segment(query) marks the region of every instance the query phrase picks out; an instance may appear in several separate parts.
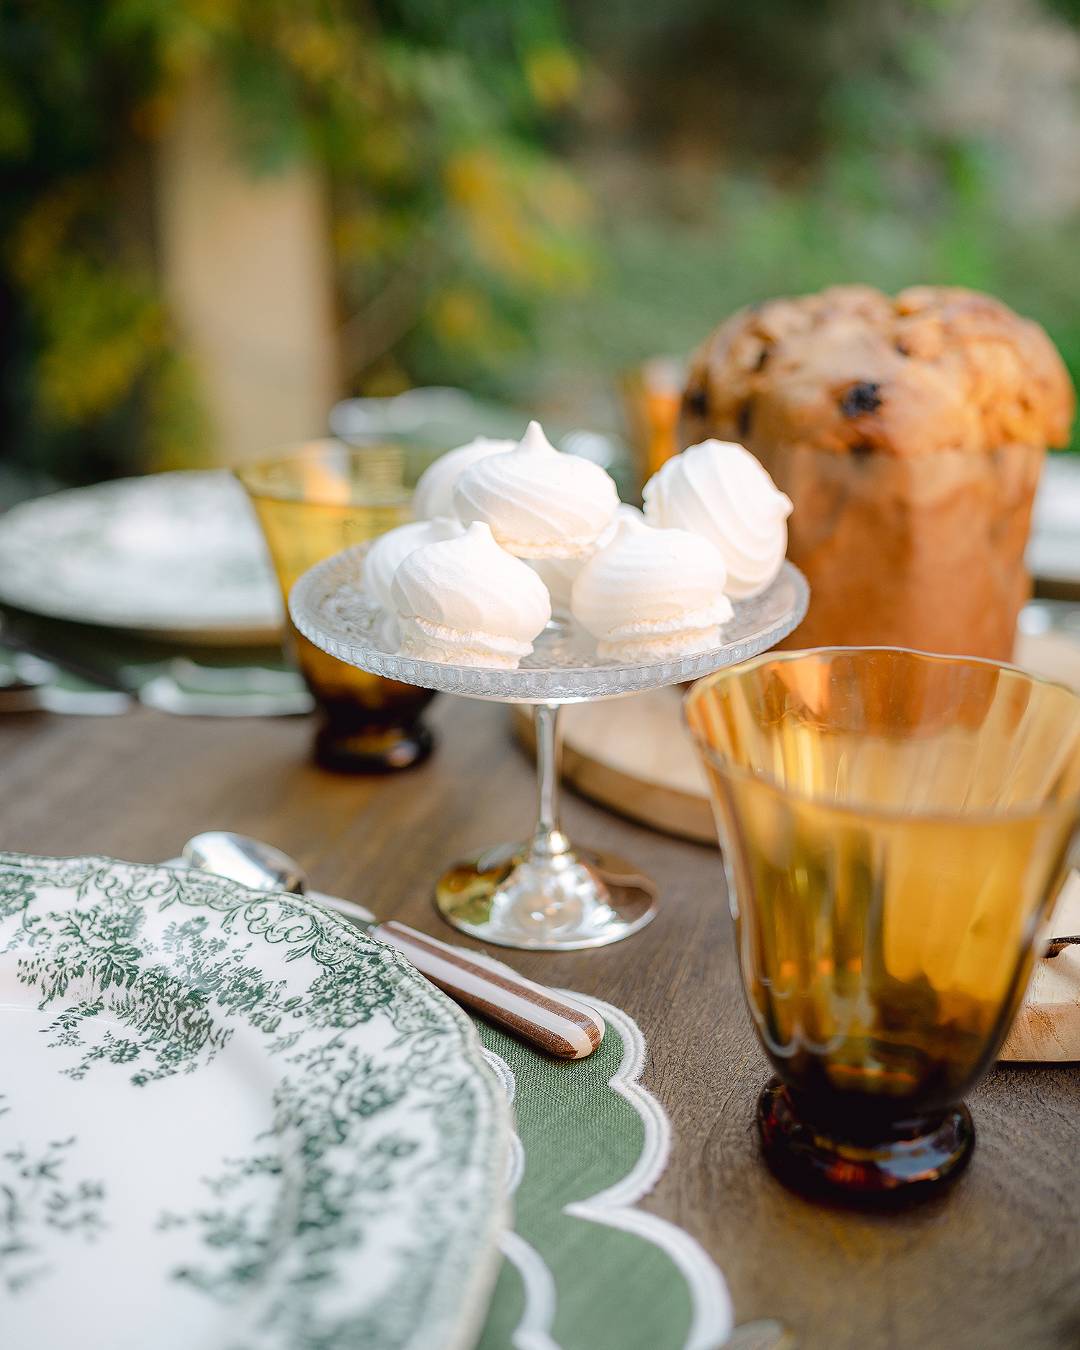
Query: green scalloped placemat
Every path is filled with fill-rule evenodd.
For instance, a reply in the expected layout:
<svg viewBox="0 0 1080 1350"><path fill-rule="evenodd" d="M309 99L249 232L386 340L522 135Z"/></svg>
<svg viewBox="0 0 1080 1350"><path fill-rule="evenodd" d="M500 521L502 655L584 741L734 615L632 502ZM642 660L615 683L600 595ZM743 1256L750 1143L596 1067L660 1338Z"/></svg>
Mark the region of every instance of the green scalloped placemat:
<svg viewBox="0 0 1080 1350"><path fill-rule="evenodd" d="M659 1103L639 1082L647 1050L638 1026L625 1012L585 994L572 995L600 1010L608 1025L604 1039L594 1056L576 1062L552 1061L487 1024L478 1024L481 1039L513 1100L518 1140L512 1170L514 1229L503 1241L504 1261L478 1350L710 1350L724 1343L732 1328L732 1307L723 1277L702 1248L685 1231L634 1206L662 1175L671 1150L671 1125Z"/></svg>

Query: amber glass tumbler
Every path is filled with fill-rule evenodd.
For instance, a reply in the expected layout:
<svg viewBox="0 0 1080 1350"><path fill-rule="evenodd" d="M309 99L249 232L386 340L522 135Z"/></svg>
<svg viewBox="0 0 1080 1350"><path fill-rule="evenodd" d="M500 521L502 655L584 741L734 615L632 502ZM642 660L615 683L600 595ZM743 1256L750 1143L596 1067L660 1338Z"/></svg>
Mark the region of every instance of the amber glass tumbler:
<svg viewBox="0 0 1080 1350"><path fill-rule="evenodd" d="M754 1023L777 1076L761 1094L758 1117L766 1159L782 1180L805 1192L881 1202L918 1198L957 1175L971 1154L974 1127L961 1099L993 1063L1026 989L1037 943L1077 849L1080 832L1080 696L995 663L884 648L829 649L768 655L700 681L686 697L687 717L706 767L726 870L743 984Z"/></svg>
<svg viewBox="0 0 1080 1350"><path fill-rule="evenodd" d="M302 573L331 554L374 537L409 520L416 466L405 445L390 443L355 447L324 439L238 469L236 474L248 493L265 537L284 598ZM433 740L420 715L433 693L357 670L320 651L289 625L288 640L297 663L317 703L320 719L315 744L315 759L322 766L338 772L382 773L411 767L428 757Z"/></svg>

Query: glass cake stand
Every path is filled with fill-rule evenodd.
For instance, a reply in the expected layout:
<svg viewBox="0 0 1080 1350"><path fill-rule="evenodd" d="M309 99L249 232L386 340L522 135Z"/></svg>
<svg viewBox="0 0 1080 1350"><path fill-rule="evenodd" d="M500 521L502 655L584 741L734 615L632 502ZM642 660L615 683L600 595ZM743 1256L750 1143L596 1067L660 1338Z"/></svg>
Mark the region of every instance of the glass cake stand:
<svg viewBox="0 0 1080 1350"><path fill-rule="evenodd" d="M545 950L579 949L613 943L642 928L655 915L657 890L654 882L625 860L574 847L558 825L559 764L558 714L561 705L621 696L692 680L770 649L797 626L806 612L809 592L804 576L789 562L765 593L735 604L720 647L685 657L649 664L619 665L600 661L593 640L574 624L552 624L536 641L533 653L514 671L429 662L398 655L394 621L364 592L362 575L366 543L333 556L304 573L290 592L290 612L296 628L315 646L346 663L387 678L438 691L503 703L533 704L535 710L539 807L537 824L529 842L497 847L449 869L436 884L435 904L451 925L484 941L508 947Z"/></svg>

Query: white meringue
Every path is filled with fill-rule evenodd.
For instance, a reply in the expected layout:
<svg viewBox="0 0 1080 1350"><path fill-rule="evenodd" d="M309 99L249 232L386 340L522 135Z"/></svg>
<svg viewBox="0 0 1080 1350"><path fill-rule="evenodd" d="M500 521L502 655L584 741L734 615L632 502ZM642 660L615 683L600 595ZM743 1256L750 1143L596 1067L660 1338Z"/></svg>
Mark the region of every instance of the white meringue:
<svg viewBox="0 0 1080 1350"><path fill-rule="evenodd" d="M539 423L532 421L519 445L509 453L489 457L473 465L458 480L453 494L456 513L465 524L479 520L489 525L497 543L517 557L555 559L586 557L614 517L618 504L617 486L603 468L581 457L557 451L547 440Z"/></svg>
<svg viewBox="0 0 1080 1350"><path fill-rule="evenodd" d="M407 555L421 546L454 538L464 533L464 529L456 519L440 518L411 522L395 528L376 538L363 559L363 587L382 608L392 611L391 587L397 568Z"/></svg>
<svg viewBox="0 0 1080 1350"><path fill-rule="evenodd" d="M475 522L460 537L419 547L408 554L398 568L390 591L401 629L400 654L418 659L464 665L516 669L521 658L531 653L533 640L543 631L551 616L549 596L541 580L527 565L497 546L487 525Z"/></svg>
<svg viewBox="0 0 1080 1350"><path fill-rule="evenodd" d="M692 446L667 461L644 487L645 518L653 526L683 528L710 540L722 554L728 572L727 593L736 598L747 598L765 589L779 572L787 549L787 518L792 509L792 501L775 487L773 480L756 458L740 444L712 439Z"/></svg>
<svg viewBox="0 0 1080 1350"><path fill-rule="evenodd" d="M726 577L723 559L718 550L703 537L678 529L658 529L626 517L619 521L613 539L586 563L572 587L572 611L576 620L597 639L599 657L628 662L662 660L719 646L721 626L733 615L732 605L723 592Z"/></svg>
<svg viewBox="0 0 1080 1350"><path fill-rule="evenodd" d="M553 613L560 618L570 617L571 595L573 584L591 553L585 557L565 559L550 558L531 560L529 565L535 570L547 587L550 595ZM640 508L620 502L615 518L599 538L593 552L609 543L621 518L629 518L642 522L644 518Z"/></svg>
<svg viewBox="0 0 1080 1350"><path fill-rule="evenodd" d="M429 465L417 482L413 499L413 514L418 519L455 516L453 494L458 478L474 464L492 455L505 453L516 448L517 442L512 440L490 439L482 436L445 453Z"/></svg>

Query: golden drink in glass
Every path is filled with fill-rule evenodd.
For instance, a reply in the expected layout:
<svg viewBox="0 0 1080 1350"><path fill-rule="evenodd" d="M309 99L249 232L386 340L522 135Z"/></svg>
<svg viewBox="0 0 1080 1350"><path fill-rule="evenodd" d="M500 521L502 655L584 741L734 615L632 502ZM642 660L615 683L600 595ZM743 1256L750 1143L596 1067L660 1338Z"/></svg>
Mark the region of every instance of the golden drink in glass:
<svg viewBox="0 0 1080 1350"><path fill-rule="evenodd" d="M372 538L409 520L415 468L404 445L394 443L355 447L329 440L314 442L283 455L240 468L236 473L249 495L265 537L284 599L302 572L335 552ZM289 622L289 638L294 657L318 705L321 721L316 737L314 758L324 767L341 772L387 772L416 765L429 755L433 739L419 717L433 693L360 671L320 651L294 630Z"/></svg>
<svg viewBox="0 0 1080 1350"><path fill-rule="evenodd" d="M917 1197L959 1173L971 1153L974 1126L960 1099L993 1063L1028 984L1037 943L1075 853L1080 832L1080 697L1064 688L989 662L870 647L773 654L702 680L687 695L686 713L706 767L726 868L743 985L758 1034L777 1074L758 1103L765 1157L780 1177L799 1190L881 1200Z"/></svg>

